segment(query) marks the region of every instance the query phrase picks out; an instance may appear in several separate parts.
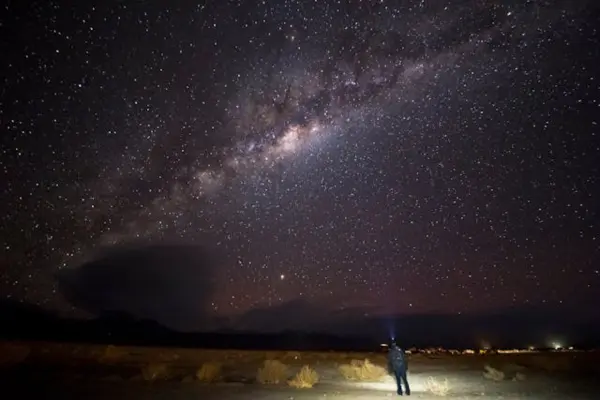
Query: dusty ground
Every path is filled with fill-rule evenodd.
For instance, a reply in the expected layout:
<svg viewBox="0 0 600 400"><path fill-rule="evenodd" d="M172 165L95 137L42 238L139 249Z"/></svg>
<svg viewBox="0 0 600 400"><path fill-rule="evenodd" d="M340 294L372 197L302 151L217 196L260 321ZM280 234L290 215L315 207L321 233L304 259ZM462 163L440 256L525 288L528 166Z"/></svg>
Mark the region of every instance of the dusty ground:
<svg viewBox="0 0 600 400"><path fill-rule="evenodd" d="M27 398L96 399L167 399L172 400L193 398L214 399L371 399L396 397L394 383L388 375L379 381L347 381L338 370L340 365L367 358L377 365L385 365L385 355L381 353L334 353L233 351L94 346L69 344L27 343L2 343L0 347L0 361L3 370L0 377L5 392ZM448 382L447 398L474 399L600 399L598 380L600 353L557 353L555 354L430 356L410 355L409 379L413 398L425 399L440 397L429 390L431 378L439 383ZM288 366L290 379L304 365L309 365L319 374L319 382L311 389L298 389L287 386L286 379L280 384L266 385L257 382L257 370L269 359L278 360ZM203 383L196 378L197 371L204 363L222 365L216 383ZM504 372L504 379L496 382L483 376L485 364Z"/></svg>

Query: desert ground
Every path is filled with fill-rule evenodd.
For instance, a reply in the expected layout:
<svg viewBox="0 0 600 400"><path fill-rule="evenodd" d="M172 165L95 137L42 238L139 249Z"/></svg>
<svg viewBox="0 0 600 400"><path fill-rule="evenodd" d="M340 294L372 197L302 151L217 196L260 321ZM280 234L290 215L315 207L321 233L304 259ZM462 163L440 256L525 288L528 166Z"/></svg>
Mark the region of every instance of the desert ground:
<svg viewBox="0 0 600 400"><path fill-rule="evenodd" d="M208 399L371 399L396 397L394 382L386 370L385 352L364 353L214 350L128 347L48 343L2 342L0 346L0 379L7 397L67 399L167 399L171 400L197 398ZM467 399L599 399L600 354L596 352L572 352L568 353L541 353L486 355L435 355L409 354L409 381L412 393L410 398L429 399L441 397Z"/></svg>

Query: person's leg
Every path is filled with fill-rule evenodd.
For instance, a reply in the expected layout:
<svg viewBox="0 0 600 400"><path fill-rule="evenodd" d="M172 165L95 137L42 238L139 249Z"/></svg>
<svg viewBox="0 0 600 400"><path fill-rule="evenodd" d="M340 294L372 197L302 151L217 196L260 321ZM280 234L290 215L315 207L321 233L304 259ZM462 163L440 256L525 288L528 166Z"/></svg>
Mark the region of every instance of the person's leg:
<svg viewBox="0 0 600 400"><path fill-rule="evenodd" d="M402 379L405 389L406 394L409 395L410 395L410 387L407 378L407 372L408 371L404 370L402 372Z"/></svg>
<svg viewBox="0 0 600 400"><path fill-rule="evenodd" d="M402 389L402 373L398 369L394 369L394 373L396 381L397 387L397 392L400 396L401 395L403 394Z"/></svg>

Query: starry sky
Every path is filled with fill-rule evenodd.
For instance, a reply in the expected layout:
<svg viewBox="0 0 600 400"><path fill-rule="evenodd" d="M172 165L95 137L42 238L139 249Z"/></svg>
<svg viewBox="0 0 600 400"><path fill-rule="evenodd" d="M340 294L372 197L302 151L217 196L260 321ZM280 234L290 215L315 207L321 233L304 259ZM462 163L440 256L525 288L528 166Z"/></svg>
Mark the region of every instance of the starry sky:
<svg viewBox="0 0 600 400"><path fill-rule="evenodd" d="M600 146L599 142L600 81L596 71L600 57L599 6L593 1L384 0L224 1L106 1L96 5L56 1L8 2L3 9L0 163L2 236L0 293L7 299L32 303L73 316L80 312L61 292L56 274L80 272L82 267L119 247L163 244L175 254L180 244L212 253L211 260L178 269L177 257L167 254L159 267L107 268L112 290L127 270L127 282L146 281L148 275L176 278L170 282L201 282L197 290L186 288L184 300L218 316L233 316L301 301L317 310L358 310L374 314L465 313L531 305L584 304L600 293ZM165 303L180 290L171 286L159 301ZM128 295L152 297L148 291Z"/></svg>

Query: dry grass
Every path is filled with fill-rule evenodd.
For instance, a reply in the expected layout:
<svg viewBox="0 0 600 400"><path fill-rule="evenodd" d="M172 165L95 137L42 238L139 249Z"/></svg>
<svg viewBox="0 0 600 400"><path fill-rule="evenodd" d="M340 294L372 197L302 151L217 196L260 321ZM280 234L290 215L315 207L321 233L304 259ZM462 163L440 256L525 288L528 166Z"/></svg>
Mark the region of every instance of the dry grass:
<svg viewBox="0 0 600 400"><path fill-rule="evenodd" d="M339 367L339 371L345 379L352 381L380 381L388 375L387 369L373 363L367 359L363 361L359 360L352 360L350 364L344 364Z"/></svg>
<svg viewBox="0 0 600 400"><path fill-rule="evenodd" d="M289 376L288 366L277 360L265 360L263 367L259 368L256 379L259 383L266 384L278 384L286 381Z"/></svg>
<svg viewBox="0 0 600 400"><path fill-rule="evenodd" d="M525 381L526 379L526 375L524 373L520 372L516 372L516 373L513 379L515 381Z"/></svg>
<svg viewBox="0 0 600 400"><path fill-rule="evenodd" d="M180 358L179 354L176 353L172 351L170 352L164 351L166 352L163 352L159 353L157 359L161 361L162 362L172 362L176 361Z"/></svg>
<svg viewBox="0 0 600 400"><path fill-rule="evenodd" d="M319 380L319 376L317 372L308 365L304 365L299 372L295 375L293 379L288 382L288 385L297 388L312 388Z"/></svg>
<svg viewBox="0 0 600 400"><path fill-rule="evenodd" d="M198 382L197 371L205 362L219 362L227 366L227 371L221 371L221 379L231 371L231 379L243 378L245 382L256 378L258 369L263 366L264 360L278 360L289 367L290 375L285 379L275 379L283 385L305 365L309 365L318 371L323 379L321 370L328 371L330 367L339 368L346 379L359 380L365 379L365 375L370 376L369 369L358 365L355 360L369 359L372 364L386 366L386 353L315 351L284 351L181 349L150 347L87 345L64 343L34 342L0 341L0 366L5 367L23 362L40 363L59 366L68 365L96 365L100 362L107 363L106 367L137 366L140 374L133 379L142 380L142 366L156 363L165 364L169 367L168 375L163 378L155 366L146 368L145 374L148 380L177 378L179 371L185 371L191 380ZM534 376L542 372L552 373L564 371L600 374L600 352L556 353L504 354L444 356L435 359L425 354L412 354L408 356L413 371L426 370L431 366L442 366L447 370L477 368L492 383L504 376L498 384L508 381L517 381ZM456 384L450 379L451 389L449 397L453 396ZM497 372L481 368L486 364L492 365ZM375 379L385 375L382 368L380 373L375 373ZM343 363L351 365L340 367ZM443 374L438 379L443 380Z"/></svg>
<svg viewBox="0 0 600 400"><path fill-rule="evenodd" d="M204 362L201 367L196 373L196 377L199 381L207 383L211 383L215 382L219 380L221 376L222 366L220 363L210 362Z"/></svg>
<svg viewBox="0 0 600 400"><path fill-rule="evenodd" d="M285 360L294 361L300 360L302 358L302 354L300 352L294 351L289 351L285 353L282 358Z"/></svg>
<svg viewBox="0 0 600 400"><path fill-rule="evenodd" d="M444 381L439 381L435 378L430 376L427 381L426 387L427 391L437 396L445 397L449 393L450 389L449 383L447 379L444 379Z"/></svg>
<svg viewBox="0 0 600 400"><path fill-rule="evenodd" d="M505 379L505 373L501 371L492 367L489 365L485 365L484 367L485 371L482 375L487 379L489 379L495 381L501 381Z"/></svg>
<svg viewBox="0 0 600 400"><path fill-rule="evenodd" d="M105 347L105 348L100 357L99 361L102 363L116 363L120 361L128 356L128 352L122 347L118 347L113 345L109 345Z"/></svg>
<svg viewBox="0 0 600 400"><path fill-rule="evenodd" d="M142 372L141 370L142 378L146 381L153 381L167 378L168 372L168 366L163 363L152 363L146 365L142 367Z"/></svg>

